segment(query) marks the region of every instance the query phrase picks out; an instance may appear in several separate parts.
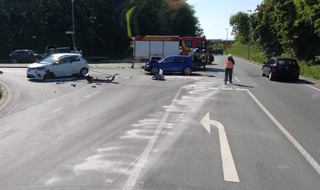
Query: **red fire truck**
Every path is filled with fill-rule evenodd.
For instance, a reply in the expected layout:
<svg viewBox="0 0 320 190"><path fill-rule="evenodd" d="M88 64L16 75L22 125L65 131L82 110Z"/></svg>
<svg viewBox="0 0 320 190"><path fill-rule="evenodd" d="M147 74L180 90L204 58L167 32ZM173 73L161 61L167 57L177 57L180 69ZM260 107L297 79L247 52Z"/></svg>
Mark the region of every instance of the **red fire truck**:
<svg viewBox="0 0 320 190"><path fill-rule="evenodd" d="M179 54L180 38L179 36L138 36L134 38L133 45L133 51L135 59L138 60L142 61L157 60L164 58L170 55L177 55Z"/></svg>
<svg viewBox="0 0 320 190"><path fill-rule="evenodd" d="M181 37L180 43L181 47L181 51L180 54L185 55L189 55L192 51L192 56L193 60L199 69L200 67L205 68L206 64L210 64L214 61L214 57L212 53L211 55L211 49L208 41L205 36L201 36L203 37Z"/></svg>
<svg viewBox="0 0 320 190"><path fill-rule="evenodd" d="M164 58L170 55L188 55L192 56L194 62L198 68L205 68L206 64L211 64L214 60L214 58L210 51L208 42L205 37L190 37L168 36L136 36L133 41L133 50L134 58L137 60L143 61L156 60Z"/></svg>

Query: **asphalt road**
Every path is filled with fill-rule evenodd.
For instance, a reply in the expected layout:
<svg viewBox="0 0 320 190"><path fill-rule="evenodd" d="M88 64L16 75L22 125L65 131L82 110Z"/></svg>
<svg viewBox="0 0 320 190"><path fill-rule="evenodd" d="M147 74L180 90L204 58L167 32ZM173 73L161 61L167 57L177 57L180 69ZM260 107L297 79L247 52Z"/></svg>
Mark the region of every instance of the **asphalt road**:
<svg viewBox="0 0 320 190"><path fill-rule="evenodd" d="M319 84L302 79L298 82L284 81L272 82L259 74L261 67L237 58L234 73L234 84L224 85L223 80L224 75L223 64L225 56L216 56L215 64L208 66L207 71L198 71L189 76L177 74L165 75L165 81L155 81L136 64L135 69L130 69L130 64L99 64L90 66L90 75L101 79L114 74L119 74L112 83L97 83L89 84L83 79L61 79L48 82L28 81L24 68L1 68L0 82L7 86L6 100L0 107L0 189L48 189L52 190L97 189L252 189L306 189L314 190L320 188L320 123L320 93Z"/></svg>

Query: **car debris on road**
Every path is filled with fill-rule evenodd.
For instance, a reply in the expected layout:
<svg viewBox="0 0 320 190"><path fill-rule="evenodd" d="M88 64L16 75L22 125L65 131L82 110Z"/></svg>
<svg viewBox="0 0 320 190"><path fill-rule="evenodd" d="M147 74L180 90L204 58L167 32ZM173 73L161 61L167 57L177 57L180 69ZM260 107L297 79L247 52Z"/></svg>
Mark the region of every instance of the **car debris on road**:
<svg viewBox="0 0 320 190"><path fill-rule="evenodd" d="M119 74L115 74L111 77L112 76L106 77L108 79L100 79L97 77L95 78L91 76L88 74L87 75L86 73L85 78L88 82L89 83L101 83L99 84L104 83L109 83L114 81L116 75L120 75ZM108 78L112 77L111 78L111 79Z"/></svg>

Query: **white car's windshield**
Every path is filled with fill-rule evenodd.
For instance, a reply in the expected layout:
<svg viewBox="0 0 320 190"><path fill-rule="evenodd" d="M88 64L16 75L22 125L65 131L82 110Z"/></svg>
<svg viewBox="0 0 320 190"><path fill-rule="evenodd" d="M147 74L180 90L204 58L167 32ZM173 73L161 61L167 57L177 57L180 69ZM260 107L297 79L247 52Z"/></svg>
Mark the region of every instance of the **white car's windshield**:
<svg viewBox="0 0 320 190"><path fill-rule="evenodd" d="M52 55L50 56L49 56L46 58L42 60L41 60L40 64L48 64L53 62L58 61L59 57L57 56Z"/></svg>

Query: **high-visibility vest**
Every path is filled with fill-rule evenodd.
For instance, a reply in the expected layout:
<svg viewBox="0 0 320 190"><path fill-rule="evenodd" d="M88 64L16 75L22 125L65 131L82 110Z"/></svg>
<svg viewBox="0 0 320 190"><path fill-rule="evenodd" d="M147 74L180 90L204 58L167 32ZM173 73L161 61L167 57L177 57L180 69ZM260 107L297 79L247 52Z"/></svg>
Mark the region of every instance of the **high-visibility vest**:
<svg viewBox="0 0 320 190"><path fill-rule="evenodd" d="M234 65L232 61L227 59L225 64L225 68L232 69L234 68Z"/></svg>

